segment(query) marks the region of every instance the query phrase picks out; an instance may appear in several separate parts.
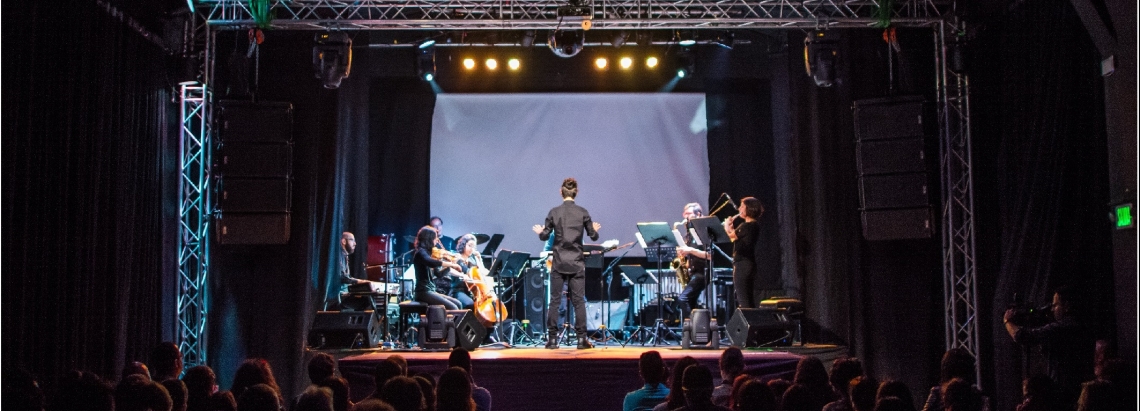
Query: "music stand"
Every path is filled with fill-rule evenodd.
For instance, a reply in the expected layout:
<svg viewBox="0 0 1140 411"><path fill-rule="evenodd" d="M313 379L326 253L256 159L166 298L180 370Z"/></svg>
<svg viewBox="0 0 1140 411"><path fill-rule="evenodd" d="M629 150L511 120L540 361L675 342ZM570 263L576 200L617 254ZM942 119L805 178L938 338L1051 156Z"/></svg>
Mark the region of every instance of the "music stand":
<svg viewBox="0 0 1140 411"><path fill-rule="evenodd" d="M506 250L500 250L488 271L488 277L499 279L498 284L502 284L501 279L506 278L517 280L523 268L524 268L530 257L529 253ZM496 336L499 340L503 339L503 331L501 327L496 327ZM496 316L496 324L502 323L503 318L498 318L498 310L495 310ZM502 296L501 290L497 289L496 294ZM509 343L513 344L514 340Z"/></svg>
<svg viewBox="0 0 1140 411"><path fill-rule="evenodd" d="M638 230L648 261L657 263L657 272L662 273L662 261L672 261L675 257L678 244L669 225L664 222L648 222L646 223L637 223ZM662 284L658 280L657 285L658 313L653 338L653 345L657 346L662 339L661 331L664 329L667 333L673 334L664 324L663 315L663 295Z"/></svg>
<svg viewBox="0 0 1140 411"><path fill-rule="evenodd" d="M658 278L639 265L620 265L623 285L629 285L639 287L639 296L642 298L634 303L638 304L644 302L644 286L648 284L658 284ZM640 337L649 332L644 325L638 320L638 325L631 333L625 344L631 343L635 338Z"/></svg>
<svg viewBox="0 0 1140 411"><path fill-rule="evenodd" d="M709 216L692 219L690 221L693 227L693 231L696 235L699 242L704 246L706 254L706 280L711 284L712 279L713 259L712 250L716 249L723 254L723 251L715 244L720 243L730 243L731 239L726 232L720 219L714 216ZM706 287L706 301L711 309L716 307L712 307L712 287Z"/></svg>

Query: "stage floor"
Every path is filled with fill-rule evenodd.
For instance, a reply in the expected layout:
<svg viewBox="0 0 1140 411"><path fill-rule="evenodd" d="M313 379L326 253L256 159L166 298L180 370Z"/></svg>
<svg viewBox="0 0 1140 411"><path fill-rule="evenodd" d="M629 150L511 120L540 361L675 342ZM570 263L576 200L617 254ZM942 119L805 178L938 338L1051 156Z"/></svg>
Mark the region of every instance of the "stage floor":
<svg viewBox="0 0 1140 411"><path fill-rule="evenodd" d="M583 409L620 410L625 394L642 386L638 371L638 360L643 351L658 350L669 366L684 356L692 356L711 370L719 383L717 364L722 350L696 349L683 350L678 345L654 346L628 345L624 347L615 344L598 346L592 349L580 350L570 346L549 350L538 347L506 348L494 345L483 347L471 352L474 380L492 393L495 410L579 410ZM375 389L370 373L376 364L395 354L403 356L409 364L409 372L428 373L438 377L446 368L449 351L367 349L363 350L321 350L338 357L341 373L350 383L354 400L365 398ZM832 358L846 354L846 347L808 344L800 346L744 350L747 373L764 379L777 378L792 379L798 359L806 355L818 356L829 366Z"/></svg>

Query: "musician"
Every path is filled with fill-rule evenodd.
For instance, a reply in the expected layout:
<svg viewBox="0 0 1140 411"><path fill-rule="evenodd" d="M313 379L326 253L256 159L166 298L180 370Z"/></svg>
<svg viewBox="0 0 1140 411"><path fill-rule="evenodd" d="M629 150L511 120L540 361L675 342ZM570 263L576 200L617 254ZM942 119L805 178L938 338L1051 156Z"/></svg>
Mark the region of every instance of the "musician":
<svg viewBox="0 0 1140 411"><path fill-rule="evenodd" d="M485 267L483 258L477 250L478 241L474 234L465 234L456 241L456 247L459 254L459 258L457 262L463 269L463 273L469 278L474 278L471 271L475 269L479 270L483 275L489 274L489 270ZM470 308L474 307L475 298L470 292L466 284L453 282L452 296L458 299L463 304L463 308ZM497 322L506 318L495 318L487 320L495 320L496 324L492 324L489 328L484 343L494 343L498 341L495 337ZM488 285L487 289L493 289L493 285ZM485 281L489 277L483 277Z"/></svg>
<svg viewBox="0 0 1140 411"><path fill-rule="evenodd" d="M351 275L350 264L350 255L354 252L356 245L356 241L352 232L343 232L340 240L341 250L341 257L338 262L338 268L337 281L339 285L335 296L327 296L325 311L341 310L345 308L356 310L364 310L369 309L368 300L361 298L353 297L348 294L348 285L368 283L368 280L360 279L356 278Z"/></svg>
<svg viewBox="0 0 1140 411"><path fill-rule="evenodd" d="M441 255L442 258L436 258L432 252L438 238L437 230L430 226L424 226L418 231L414 245L413 263L416 280L416 285L414 291L414 300L431 305L443 305L449 310L459 309L461 303L456 298L438 293L433 279L438 275L449 275L464 278L468 277L462 273L462 268L455 262L449 261L446 255ZM447 268L451 270L434 270L440 268Z"/></svg>
<svg viewBox="0 0 1140 411"><path fill-rule="evenodd" d="M442 248L448 251L457 251L455 239L444 235L442 231L443 225L442 219L437 216L432 216L429 220L429 225L436 231L438 238L438 243L442 245Z"/></svg>
<svg viewBox="0 0 1140 411"><path fill-rule="evenodd" d="M547 241L553 233L555 237L550 287L550 304L547 321L548 334L547 349L558 349L558 311L555 305L561 300L561 291L564 283L568 283L568 292L574 307L575 319L575 328L578 338L578 349L587 349L593 347L587 335L586 324L587 316L584 297L585 283L585 258L583 252L583 232L596 242L601 224L592 221L588 211L574 202L578 191L577 181L573 178L568 178L563 181L560 191L564 203L549 211L544 225L534 225L532 230L539 235L540 240Z"/></svg>
<svg viewBox="0 0 1140 411"><path fill-rule="evenodd" d="M683 209L683 221L674 224L674 228L684 233L685 244L678 246L676 250L678 256L686 266L690 276L688 282L680 294L681 299L687 303L690 310L700 308L699 299L708 284L706 273L708 255L706 251L696 248L697 240L689 230L692 226L691 220L696 218L703 217L703 209L699 203L694 202L685 205Z"/></svg>
<svg viewBox="0 0 1140 411"><path fill-rule="evenodd" d="M747 197L740 201L739 215L728 219L724 223L725 230L734 244L733 263L733 275L734 291L738 308L757 308L759 301L754 292L757 281L756 253L755 251L759 234L759 220L765 210L762 203L754 197Z"/></svg>

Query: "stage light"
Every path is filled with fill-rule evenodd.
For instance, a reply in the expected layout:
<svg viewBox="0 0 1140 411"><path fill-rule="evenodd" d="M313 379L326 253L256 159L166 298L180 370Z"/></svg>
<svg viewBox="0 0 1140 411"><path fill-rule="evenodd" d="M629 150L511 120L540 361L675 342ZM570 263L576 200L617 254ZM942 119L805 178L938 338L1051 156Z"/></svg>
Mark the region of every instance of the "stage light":
<svg viewBox="0 0 1140 411"><path fill-rule="evenodd" d="M684 320L682 330L682 349L699 348L703 348L718 349L720 337L716 320L711 315L710 311L706 309L693 309L689 319Z"/></svg>
<svg viewBox="0 0 1140 411"><path fill-rule="evenodd" d="M628 37L628 33L624 30L618 32L612 39L611 43L615 48L619 48L624 45Z"/></svg>
<svg viewBox="0 0 1140 411"><path fill-rule="evenodd" d="M838 41L835 34L829 31L816 30L809 33L804 40L804 59L806 72L813 80L818 87L831 87L836 81L836 62L838 47Z"/></svg>
<svg viewBox="0 0 1140 411"><path fill-rule="evenodd" d="M470 70L474 68L476 64L474 59L470 58L467 58L463 60L463 65L466 69Z"/></svg>
<svg viewBox="0 0 1140 411"><path fill-rule="evenodd" d="M485 65L488 70L496 70L498 66L497 64L497 60L493 58L490 58L485 61Z"/></svg>
<svg viewBox="0 0 1140 411"><path fill-rule="evenodd" d="M646 66L649 68L656 68L659 62L657 57L648 57L646 60Z"/></svg>
<svg viewBox="0 0 1140 411"><path fill-rule="evenodd" d="M418 48L421 49L425 49L435 45L436 44L436 40L432 39L428 39L418 44Z"/></svg>
<svg viewBox="0 0 1140 411"><path fill-rule="evenodd" d="M417 60L417 68L420 78L426 81L430 82L434 80L436 74L435 59L435 48L433 47L418 50L419 54Z"/></svg>
<svg viewBox="0 0 1140 411"><path fill-rule="evenodd" d="M619 64L622 69L629 69L632 67L633 61L632 63L632 58L628 57L622 57Z"/></svg>
<svg viewBox="0 0 1140 411"><path fill-rule="evenodd" d="M731 31L726 31L717 33L713 43L723 48L731 50L734 44L734 35Z"/></svg>
<svg viewBox="0 0 1140 411"><path fill-rule="evenodd" d="M678 45L684 47L689 47L695 45L696 41L695 36L691 33L677 33Z"/></svg>
<svg viewBox="0 0 1140 411"><path fill-rule="evenodd" d="M676 60L677 64L676 75L679 78L684 78L692 76L696 70L693 53L687 49L684 49L678 53Z"/></svg>
<svg viewBox="0 0 1140 411"><path fill-rule="evenodd" d="M333 89L338 88L343 79L348 77L350 73L352 56L351 39L346 32L330 32L315 34L315 44L313 48L313 63L316 78L321 79L324 88Z"/></svg>
<svg viewBox="0 0 1140 411"><path fill-rule="evenodd" d="M520 40L520 45L525 48L533 47L535 38L536 38L536 34L534 30L526 30L523 34Z"/></svg>
<svg viewBox="0 0 1140 411"><path fill-rule="evenodd" d="M521 64L520 60L516 58L512 58L508 60L508 66L510 70L517 70L520 68Z"/></svg>
<svg viewBox="0 0 1140 411"><path fill-rule="evenodd" d="M686 39L678 42L678 45L685 47L692 46L696 44L696 40L694 39Z"/></svg>
<svg viewBox="0 0 1140 411"><path fill-rule="evenodd" d="M595 61L595 65L599 70L603 70L607 67L608 63L607 59L603 57L604 58L597 58Z"/></svg>
<svg viewBox="0 0 1140 411"><path fill-rule="evenodd" d="M567 58L575 56L584 48L585 36L583 32L578 30L559 30L551 32L548 38L548 46L554 54L560 57Z"/></svg>

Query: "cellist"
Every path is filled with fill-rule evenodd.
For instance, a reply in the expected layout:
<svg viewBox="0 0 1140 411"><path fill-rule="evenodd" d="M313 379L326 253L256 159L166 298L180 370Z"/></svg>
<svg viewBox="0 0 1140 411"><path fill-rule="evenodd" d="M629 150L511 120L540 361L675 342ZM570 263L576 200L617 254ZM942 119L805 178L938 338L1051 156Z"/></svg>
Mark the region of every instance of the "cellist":
<svg viewBox="0 0 1140 411"><path fill-rule="evenodd" d="M459 286L453 287L454 296L462 301L470 299L474 313L488 329L488 343L496 342L494 337L496 324L506 317L505 307L494 293L494 286L490 277L487 277L488 271L480 254L476 249L478 243L475 234L465 234L456 241L456 248L459 254L456 262L461 266L468 282L467 287ZM471 282L480 282L475 285Z"/></svg>

